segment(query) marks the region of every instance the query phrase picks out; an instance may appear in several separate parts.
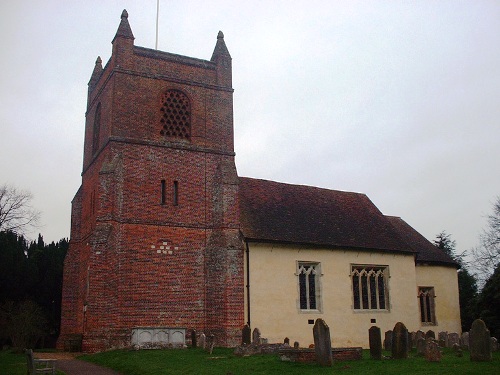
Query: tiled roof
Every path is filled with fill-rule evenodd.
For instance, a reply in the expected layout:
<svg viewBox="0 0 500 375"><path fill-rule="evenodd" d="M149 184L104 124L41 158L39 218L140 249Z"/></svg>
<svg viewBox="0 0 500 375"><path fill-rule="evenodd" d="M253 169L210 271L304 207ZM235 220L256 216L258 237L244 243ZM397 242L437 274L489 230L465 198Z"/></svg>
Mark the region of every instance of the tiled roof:
<svg viewBox="0 0 500 375"><path fill-rule="evenodd" d="M414 253L416 250L408 245L397 233L389 221L364 194L325 189L310 186L294 185L258 179L240 178L239 183L241 229L244 236L250 240L305 244L339 248L377 250L396 252L407 252Z"/></svg>
<svg viewBox="0 0 500 375"><path fill-rule="evenodd" d="M452 265L458 267L458 264L444 252L435 246L402 219L398 217L388 216L387 217L401 237L405 240L410 247L417 252L417 263L424 263L448 265Z"/></svg>

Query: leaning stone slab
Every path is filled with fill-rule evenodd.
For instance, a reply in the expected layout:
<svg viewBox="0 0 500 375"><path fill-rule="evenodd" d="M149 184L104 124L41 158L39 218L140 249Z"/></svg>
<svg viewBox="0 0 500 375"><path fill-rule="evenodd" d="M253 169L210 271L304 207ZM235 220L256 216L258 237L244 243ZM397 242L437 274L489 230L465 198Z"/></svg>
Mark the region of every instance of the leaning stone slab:
<svg viewBox="0 0 500 375"><path fill-rule="evenodd" d="M313 330L314 342L314 346L316 357L316 361L318 365L323 366L327 366L331 367L333 363L332 350L331 344L330 331L328 326L323 319L317 319L314 325Z"/></svg>
<svg viewBox="0 0 500 375"><path fill-rule="evenodd" d="M408 331L406 327L402 322L397 322L393 330L392 345L392 359L404 359L408 358Z"/></svg>
<svg viewBox="0 0 500 375"><path fill-rule="evenodd" d="M491 344L490 333L485 324L483 320L477 319L473 323L471 329L469 333L469 340L470 360L478 362L485 361L492 361Z"/></svg>

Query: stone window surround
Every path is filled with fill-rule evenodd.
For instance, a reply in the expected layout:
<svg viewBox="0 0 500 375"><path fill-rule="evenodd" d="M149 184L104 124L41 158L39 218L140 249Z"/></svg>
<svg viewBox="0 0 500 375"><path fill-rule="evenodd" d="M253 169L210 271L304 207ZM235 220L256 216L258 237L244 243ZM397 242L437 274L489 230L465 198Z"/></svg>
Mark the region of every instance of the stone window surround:
<svg viewBox="0 0 500 375"><path fill-rule="evenodd" d="M351 279L352 308L355 313L369 313L378 312L385 313L390 312L389 283L390 274L388 265L360 264L350 264L350 272L349 276ZM368 304L370 308L363 308L363 289L359 295L359 301L355 302L356 295L354 291L354 277L367 269L373 269L368 272L380 272L383 277L383 284L378 284L377 280L380 275L377 275L375 279L375 284L377 288L376 293L376 302L377 308L371 308L372 300L371 302L369 290L370 288L370 283L367 284L366 292ZM380 299L380 285L383 285L383 301L384 305L383 308L379 308L381 300ZM358 287L362 287L361 283L358 282ZM359 308L355 306L359 304Z"/></svg>
<svg viewBox="0 0 500 375"><path fill-rule="evenodd" d="M314 313L317 314L322 314L322 292L321 279L323 275L321 271L321 263L316 261L296 261L296 271L295 275L297 278L297 295L298 297L296 301L297 307L299 313L308 314ZM300 268L304 266L313 266L315 269L315 291L316 309L302 309L300 301L300 280L299 278L301 273Z"/></svg>
<svg viewBox="0 0 500 375"><path fill-rule="evenodd" d="M437 326L436 313L435 300L436 296L435 294L435 290L433 286L418 286L418 293L417 297L419 301L419 308L420 322L422 326ZM424 302L424 306L422 306L422 302Z"/></svg>

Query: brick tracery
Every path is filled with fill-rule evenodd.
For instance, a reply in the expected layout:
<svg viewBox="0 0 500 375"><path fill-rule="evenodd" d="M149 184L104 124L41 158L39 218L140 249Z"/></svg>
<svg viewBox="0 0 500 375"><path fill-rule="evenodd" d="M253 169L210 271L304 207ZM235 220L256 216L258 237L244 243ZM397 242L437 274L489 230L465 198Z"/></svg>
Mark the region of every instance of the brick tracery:
<svg viewBox="0 0 500 375"><path fill-rule="evenodd" d="M163 95L162 102L162 106L161 108L162 116L160 121L162 126L160 133L162 135L169 138L179 138L189 140L191 131L191 111L189 98L185 94L178 90L169 90Z"/></svg>

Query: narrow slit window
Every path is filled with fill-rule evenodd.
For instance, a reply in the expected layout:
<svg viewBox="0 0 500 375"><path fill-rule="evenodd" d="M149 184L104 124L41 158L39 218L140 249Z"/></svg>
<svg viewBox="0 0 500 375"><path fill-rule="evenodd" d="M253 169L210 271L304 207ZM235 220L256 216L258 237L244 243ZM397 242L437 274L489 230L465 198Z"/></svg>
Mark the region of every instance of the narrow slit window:
<svg viewBox="0 0 500 375"><path fill-rule="evenodd" d="M162 205L165 204L166 192L166 187L165 180L161 180L161 198L160 200Z"/></svg>
<svg viewBox="0 0 500 375"><path fill-rule="evenodd" d="M179 186L178 181L174 181L173 186L173 205L176 206L178 205Z"/></svg>

